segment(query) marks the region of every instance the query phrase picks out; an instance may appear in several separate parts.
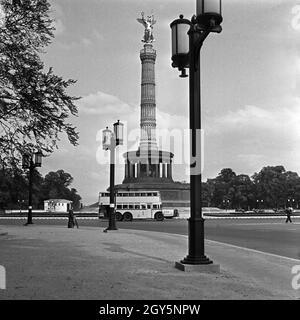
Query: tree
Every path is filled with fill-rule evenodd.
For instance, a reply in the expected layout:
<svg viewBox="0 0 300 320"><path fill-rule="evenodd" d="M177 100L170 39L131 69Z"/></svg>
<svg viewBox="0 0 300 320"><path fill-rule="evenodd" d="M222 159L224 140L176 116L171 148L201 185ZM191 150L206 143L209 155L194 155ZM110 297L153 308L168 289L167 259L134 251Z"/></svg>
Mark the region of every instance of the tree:
<svg viewBox="0 0 300 320"><path fill-rule="evenodd" d="M264 205L268 207L285 207L288 195L287 188L287 178L285 168L282 166L267 166L262 169L259 173L255 173L252 177L255 185L256 191L256 195L257 199L261 199L264 200Z"/></svg>
<svg viewBox="0 0 300 320"><path fill-rule="evenodd" d="M214 206L218 206L219 207L223 205L223 201L225 200L229 200L232 206L232 201L234 190L235 189L232 189L233 182L236 176L236 174L233 170L229 168L226 168L221 170L221 171L218 175L214 180L215 191L214 192L213 198L212 198Z"/></svg>
<svg viewBox="0 0 300 320"><path fill-rule="evenodd" d="M73 188L69 189L68 187L73 183L73 177L68 173L64 172L64 170L59 170L55 172L50 172L45 176L44 181L42 188L42 191L44 199L42 200L51 199L64 199L73 201L73 205L76 211L78 208L79 210L81 197L77 194L77 190Z"/></svg>
<svg viewBox="0 0 300 320"><path fill-rule="evenodd" d="M76 210L80 208L80 202L81 198L76 189L69 187L73 181L73 177L68 173L64 172L63 170L59 170L56 172L50 172L43 178L37 170L33 170L33 204L34 208L43 209L44 201L52 198L69 200L73 201L73 205ZM12 168L7 168L0 170L0 209L18 209L22 205L24 209L28 203L28 178L20 169Z"/></svg>
<svg viewBox="0 0 300 320"><path fill-rule="evenodd" d="M0 209L11 208L17 207L23 199L25 205L28 198L28 184L25 176L22 171L17 169L13 170L8 168L0 170Z"/></svg>
<svg viewBox="0 0 300 320"><path fill-rule="evenodd" d="M248 211L249 207L253 208L255 204L254 185L249 176L244 174L241 174L236 176L233 180L231 191L231 196L232 202L234 207L238 208L242 208Z"/></svg>
<svg viewBox="0 0 300 320"><path fill-rule="evenodd" d="M205 206L210 207L212 204L213 197L215 190L215 186L214 179L207 179L207 182L203 182L202 185L202 205Z"/></svg>
<svg viewBox="0 0 300 320"><path fill-rule="evenodd" d="M52 68L45 72L44 65L40 58L44 48L49 45L53 37L53 21L49 16L50 5L47 0L25 0L15 1L3 0L2 5L5 15L5 24L0 27L0 158L0 165L16 165L20 160L23 153L32 153L38 149L48 154L54 151L60 133L65 131L71 144L77 145L78 135L74 126L67 121L70 115L76 116L78 112L74 102L79 98L67 95L66 89L76 82L72 79L66 80L59 76L55 75Z"/></svg>

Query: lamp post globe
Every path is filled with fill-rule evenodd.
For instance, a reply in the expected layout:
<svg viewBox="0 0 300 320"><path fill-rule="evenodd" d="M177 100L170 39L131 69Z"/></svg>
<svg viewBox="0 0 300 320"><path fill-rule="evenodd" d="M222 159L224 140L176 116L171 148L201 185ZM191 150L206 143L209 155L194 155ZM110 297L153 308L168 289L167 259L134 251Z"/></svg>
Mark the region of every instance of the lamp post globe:
<svg viewBox="0 0 300 320"><path fill-rule="evenodd" d="M102 140L103 150L109 150L111 146L112 142L112 131L108 129L108 127L102 131Z"/></svg>
<svg viewBox="0 0 300 320"><path fill-rule="evenodd" d="M201 30L204 30L211 29L212 32L221 32L221 28L220 24L221 24L223 20L222 13L222 1L220 0L197 0L196 5L197 21Z"/></svg>
<svg viewBox="0 0 300 320"><path fill-rule="evenodd" d="M189 67L189 41L188 32L192 23L188 19L184 19L182 14L179 18L175 20L170 24L171 30L171 37L172 41L171 45L172 49L172 67L178 68L182 73L179 77L187 77L184 69Z"/></svg>
<svg viewBox="0 0 300 320"><path fill-rule="evenodd" d="M124 132L124 124L120 122L120 120L117 121L117 122L113 124L114 129L114 133L116 144L116 146L121 145L123 145L124 136L123 138Z"/></svg>
<svg viewBox="0 0 300 320"><path fill-rule="evenodd" d="M28 169L30 166L30 161L31 163L30 156L29 154L23 154L22 159L22 168L24 169Z"/></svg>
<svg viewBox="0 0 300 320"><path fill-rule="evenodd" d="M41 167L42 163L42 157L43 155L41 151L37 151L34 155L35 158L34 163L35 167Z"/></svg>

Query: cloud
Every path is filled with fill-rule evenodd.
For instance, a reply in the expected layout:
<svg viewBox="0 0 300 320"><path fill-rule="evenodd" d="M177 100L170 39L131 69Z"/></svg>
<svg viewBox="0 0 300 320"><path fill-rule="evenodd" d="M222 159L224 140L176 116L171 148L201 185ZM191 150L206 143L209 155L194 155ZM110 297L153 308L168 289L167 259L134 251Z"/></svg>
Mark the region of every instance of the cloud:
<svg viewBox="0 0 300 320"><path fill-rule="evenodd" d="M300 171L300 151L299 147L300 137L300 99L297 97L287 97L269 105L261 106L248 105L235 111L231 111L219 117L207 119L206 132L205 152L206 166L210 176L212 171L217 167L221 168L228 166L241 172L251 174L267 165L275 165L282 164L289 170Z"/></svg>
<svg viewBox="0 0 300 320"><path fill-rule="evenodd" d="M115 114L120 115L129 114L133 111L133 107L126 103L122 101L118 98L112 95L110 95L100 91L90 94L82 98L78 103L79 107L79 111L82 116L83 114L90 115L110 115Z"/></svg>
<svg viewBox="0 0 300 320"><path fill-rule="evenodd" d="M230 111L225 115L215 119L210 127L213 132L224 134L224 132L241 131L241 135L249 134L249 131L254 131L262 133L267 132L280 135L287 134L292 141L300 138L300 99L297 97L293 97L270 108L264 108L251 105L247 105L243 108L236 111Z"/></svg>

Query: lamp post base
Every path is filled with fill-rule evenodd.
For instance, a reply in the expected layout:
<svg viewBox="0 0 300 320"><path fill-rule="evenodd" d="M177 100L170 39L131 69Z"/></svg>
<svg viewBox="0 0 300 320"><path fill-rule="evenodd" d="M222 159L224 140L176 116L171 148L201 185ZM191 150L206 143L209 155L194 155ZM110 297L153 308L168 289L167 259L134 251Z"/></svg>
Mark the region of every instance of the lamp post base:
<svg viewBox="0 0 300 320"><path fill-rule="evenodd" d="M24 225L24 226L33 225L35 223L31 222L26 222Z"/></svg>
<svg viewBox="0 0 300 320"><path fill-rule="evenodd" d="M208 258L204 255L205 256L198 256L200 257L195 256L191 256L189 255L182 260L181 259L181 263L185 264L198 265L206 265L211 264L214 262Z"/></svg>
<svg viewBox="0 0 300 320"><path fill-rule="evenodd" d="M175 262L175 268L186 272L195 272L214 273L220 273L220 265L216 264L214 264L211 260L211 263L207 264L187 264L182 262L184 261L179 261L181 262Z"/></svg>
<svg viewBox="0 0 300 320"><path fill-rule="evenodd" d="M109 231L119 230L117 229L119 228L114 227L109 227L104 230Z"/></svg>

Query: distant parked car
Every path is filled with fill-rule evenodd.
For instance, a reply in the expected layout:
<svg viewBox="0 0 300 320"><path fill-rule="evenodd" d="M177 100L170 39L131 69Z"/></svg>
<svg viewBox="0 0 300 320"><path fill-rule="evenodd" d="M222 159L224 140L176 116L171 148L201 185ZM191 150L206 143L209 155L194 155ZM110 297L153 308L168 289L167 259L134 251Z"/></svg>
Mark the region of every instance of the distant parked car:
<svg viewBox="0 0 300 320"><path fill-rule="evenodd" d="M274 213L281 214L285 214L285 210L282 208L275 208L273 209Z"/></svg>
<svg viewBox="0 0 300 320"><path fill-rule="evenodd" d="M260 214L265 213L265 210L263 209L253 209L253 212L256 214Z"/></svg>
<svg viewBox="0 0 300 320"><path fill-rule="evenodd" d="M241 209L235 209L235 213L245 213L245 210L240 208Z"/></svg>

